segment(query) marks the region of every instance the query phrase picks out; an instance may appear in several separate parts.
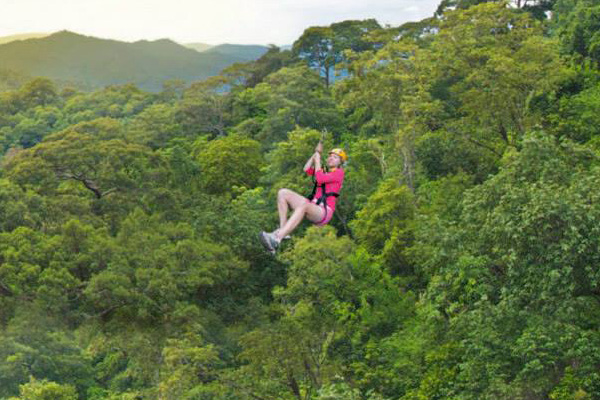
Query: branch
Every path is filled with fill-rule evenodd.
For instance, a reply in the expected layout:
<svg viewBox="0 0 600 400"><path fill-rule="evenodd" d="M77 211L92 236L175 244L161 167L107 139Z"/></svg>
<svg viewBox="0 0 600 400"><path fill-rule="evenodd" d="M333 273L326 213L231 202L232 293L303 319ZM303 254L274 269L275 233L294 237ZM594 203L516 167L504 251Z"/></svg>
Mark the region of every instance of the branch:
<svg viewBox="0 0 600 400"><path fill-rule="evenodd" d="M4 284L5 283L0 282L0 294L4 296L10 296L10 297L14 296L14 294L10 288Z"/></svg>
<svg viewBox="0 0 600 400"><path fill-rule="evenodd" d="M117 191L119 189L115 187L113 188L112 188L102 193L101 196L106 196L112 193Z"/></svg>
<svg viewBox="0 0 600 400"><path fill-rule="evenodd" d="M92 181L84 178L82 179L75 179L82 182L86 188L92 191L98 199L102 198L102 194L99 189L98 186Z"/></svg>
<svg viewBox="0 0 600 400"><path fill-rule="evenodd" d="M104 319L107 315L120 308L128 304L124 303L121 303L121 304L114 305L105 310L104 310L97 314L92 317Z"/></svg>
<svg viewBox="0 0 600 400"><path fill-rule="evenodd" d="M490 151L491 152L501 158L502 156L502 154L498 152L493 148L490 146L480 142L472 138L468 135L467 134L466 139L472 143Z"/></svg>
<svg viewBox="0 0 600 400"><path fill-rule="evenodd" d="M346 233L348 234L351 239L354 239L354 237L347 223L347 221L342 212L341 211L343 210L337 211L339 212L334 213L334 217L335 217L340 220Z"/></svg>
<svg viewBox="0 0 600 400"><path fill-rule="evenodd" d="M102 197L112 193L119 189L115 187L103 192L100 189L97 184L93 181L80 174L75 174L70 172L62 171L57 168L56 171L57 175L65 179L72 179L81 182L88 189L93 192L97 199L101 199Z"/></svg>
<svg viewBox="0 0 600 400"><path fill-rule="evenodd" d="M230 380L222 378L217 378L224 384L230 386L236 390L239 390L244 392L250 396L251 397L257 400L262 400L275 399L271 396L267 397L262 397L253 393L248 389Z"/></svg>
<svg viewBox="0 0 600 400"><path fill-rule="evenodd" d="M302 400L302 399L299 386L295 378L291 372L287 370L287 384L289 388L293 393L296 397L297 399Z"/></svg>

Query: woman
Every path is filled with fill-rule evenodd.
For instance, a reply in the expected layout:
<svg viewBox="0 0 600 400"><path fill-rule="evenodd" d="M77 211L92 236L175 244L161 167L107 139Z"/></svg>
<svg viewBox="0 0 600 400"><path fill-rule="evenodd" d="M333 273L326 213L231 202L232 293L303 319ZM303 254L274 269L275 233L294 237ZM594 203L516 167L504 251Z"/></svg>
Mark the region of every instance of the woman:
<svg viewBox="0 0 600 400"><path fill-rule="evenodd" d="M318 226L326 225L331 219L335 210L336 199L341 189L344 177L343 164L349 159L343 149L334 149L329 152L327 160L328 172L324 172L321 166L321 153L324 146L319 142L313 155L309 158L304 167L304 171L315 178L315 189L312 195L307 198L289 189L279 189L277 201L280 223L278 229L270 233L264 231L260 233L260 238L265 248L274 254L280 244L282 239L289 238L289 234L294 230L305 217ZM288 220L288 211L291 206L294 211Z"/></svg>

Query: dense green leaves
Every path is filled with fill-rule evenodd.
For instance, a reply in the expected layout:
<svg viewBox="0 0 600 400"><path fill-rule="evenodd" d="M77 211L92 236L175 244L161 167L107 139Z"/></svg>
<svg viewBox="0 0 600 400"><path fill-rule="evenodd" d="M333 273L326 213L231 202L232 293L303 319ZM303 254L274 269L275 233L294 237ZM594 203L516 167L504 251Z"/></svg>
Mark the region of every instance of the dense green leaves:
<svg viewBox="0 0 600 400"><path fill-rule="evenodd" d="M198 150L197 157L203 179L203 183L208 193L218 194L231 191L235 187L241 187L252 188L258 181L260 169L263 163L260 151L260 143L254 140L234 135L211 141L202 149Z"/></svg>
<svg viewBox="0 0 600 400"><path fill-rule="evenodd" d="M299 66L282 69L268 76L265 81L255 87L241 92L234 101L233 109L235 118L242 121L235 128L237 132L248 134L261 142L265 146L285 139L286 133L294 129L296 125L318 129L327 129L336 133L340 132L343 122L330 94L315 72L306 67Z"/></svg>
<svg viewBox="0 0 600 400"><path fill-rule="evenodd" d="M43 77L21 84L22 76L0 72L0 142L0 399L14 399L393 400L600 399L600 271L600 177L598 121L597 6L591 1L542 1L443 1L435 17L397 27L381 28L375 20L337 22L329 26L308 28L288 52L272 47L258 62L233 65L219 76L186 87L180 81L165 82L163 93L149 94L129 84L88 93L62 89ZM302 224L274 257L262 249L256 233L277 226L276 194L282 187L308 194L313 182L301 169L322 137L325 149L342 146L350 156L333 220L326 228Z"/></svg>

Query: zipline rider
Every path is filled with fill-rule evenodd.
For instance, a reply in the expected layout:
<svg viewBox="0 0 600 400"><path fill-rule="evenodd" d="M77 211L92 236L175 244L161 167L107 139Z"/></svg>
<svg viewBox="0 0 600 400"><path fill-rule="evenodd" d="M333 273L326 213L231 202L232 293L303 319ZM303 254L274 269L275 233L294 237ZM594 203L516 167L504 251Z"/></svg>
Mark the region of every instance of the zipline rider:
<svg viewBox="0 0 600 400"><path fill-rule="evenodd" d="M315 153L309 158L304 167L304 171L313 178L315 184L311 195L305 197L291 190L284 188L279 190L277 200L280 223L279 228L270 233L262 231L259 236L265 248L274 254L284 238L289 238L289 234L294 230L305 217L317 226L323 226L330 222L335 210L336 200L342 187L344 176L344 171L343 167L348 158L344 150L337 148L333 149L328 153L327 162L329 172L323 171L321 164L321 154L324 146L320 140L315 149ZM288 211L291 206L293 213L288 220Z"/></svg>

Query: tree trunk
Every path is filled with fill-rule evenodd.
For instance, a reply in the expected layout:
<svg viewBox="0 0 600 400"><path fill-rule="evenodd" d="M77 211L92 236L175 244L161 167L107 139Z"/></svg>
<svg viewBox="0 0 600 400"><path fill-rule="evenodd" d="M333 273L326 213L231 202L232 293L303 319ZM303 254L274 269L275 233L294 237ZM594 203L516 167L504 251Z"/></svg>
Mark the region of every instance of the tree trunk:
<svg viewBox="0 0 600 400"><path fill-rule="evenodd" d="M416 136L416 132L414 127L413 127L410 134L401 134L401 151L403 158L403 168L404 182L409 189L414 193L415 164L414 143Z"/></svg>
<svg viewBox="0 0 600 400"><path fill-rule="evenodd" d="M295 378L292 374L292 373L288 371L288 375L287 378L288 382L288 386L292 392L298 400L302 400L301 394L300 391L299 386Z"/></svg>

